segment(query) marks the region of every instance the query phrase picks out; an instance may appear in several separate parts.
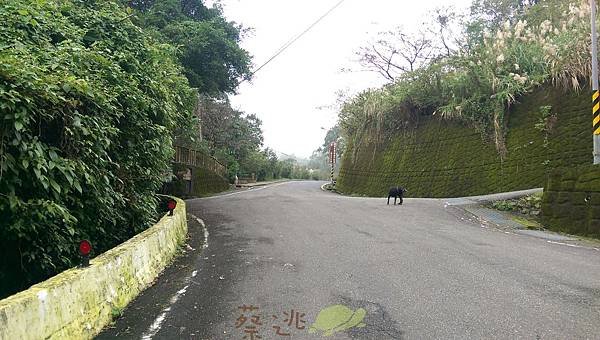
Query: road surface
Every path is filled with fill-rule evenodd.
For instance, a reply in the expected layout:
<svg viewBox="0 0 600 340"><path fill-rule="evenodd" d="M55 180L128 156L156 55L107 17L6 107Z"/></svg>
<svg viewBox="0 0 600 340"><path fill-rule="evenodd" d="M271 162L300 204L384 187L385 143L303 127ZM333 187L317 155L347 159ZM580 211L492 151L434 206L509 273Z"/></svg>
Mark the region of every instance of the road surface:
<svg viewBox="0 0 600 340"><path fill-rule="evenodd" d="M319 182L289 182L211 198L186 201L188 213L200 218L206 224L207 236L201 223L191 217L189 249L151 287L129 306L113 326L100 335L98 339L319 339L330 330L332 339L566 339L600 338L600 252L594 249L570 247L538 238L482 227L480 223L469 220L460 209L433 199L406 199L403 206L386 205L385 199L345 197L321 191ZM206 235L208 245L202 247ZM316 333L308 332L312 325Z"/></svg>

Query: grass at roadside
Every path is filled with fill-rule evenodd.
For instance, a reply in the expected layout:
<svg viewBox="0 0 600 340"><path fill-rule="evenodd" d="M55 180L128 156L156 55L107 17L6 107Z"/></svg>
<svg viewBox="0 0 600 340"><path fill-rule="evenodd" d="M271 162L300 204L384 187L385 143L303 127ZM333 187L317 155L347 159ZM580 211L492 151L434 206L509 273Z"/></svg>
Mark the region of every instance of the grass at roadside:
<svg viewBox="0 0 600 340"><path fill-rule="evenodd" d="M528 229L537 230L544 230L545 228L536 220L532 218L528 217L515 216L511 216L511 219L516 222L524 226Z"/></svg>
<svg viewBox="0 0 600 340"><path fill-rule="evenodd" d="M492 202L491 207L497 210L503 211L507 211L517 213L528 216L538 217L541 211L542 193L536 193L531 195L525 196L517 199L501 200Z"/></svg>

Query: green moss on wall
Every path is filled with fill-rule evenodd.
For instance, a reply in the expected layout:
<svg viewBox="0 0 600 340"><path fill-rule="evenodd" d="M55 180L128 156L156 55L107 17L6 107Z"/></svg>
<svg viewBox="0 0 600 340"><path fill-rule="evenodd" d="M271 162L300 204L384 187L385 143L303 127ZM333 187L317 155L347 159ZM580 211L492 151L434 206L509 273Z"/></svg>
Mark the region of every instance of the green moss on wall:
<svg viewBox="0 0 600 340"><path fill-rule="evenodd" d="M389 187L401 184L409 189L408 196L417 197L451 197L483 194L540 187L544 185L552 168L591 163L592 153L590 112L588 91L564 93L554 88L541 88L511 108L508 118L508 132L506 137L507 155L502 161L492 142L484 142L480 134L473 129L457 122L442 121L435 117L423 117L417 129L411 132L403 132L384 143L373 142L373 133L367 134L359 146L349 145L343 159L338 182L338 189L345 193L378 196L385 196ZM558 119L546 138L546 133L534 127L541 119L540 106L552 106L552 112Z"/></svg>
<svg viewBox="0 0 600 340"><path fill-rule="evenodd" d="M600 238L600 165L587 164L574 167L556 169L551 172L545 187L542 205L542 222L551 229L564 232Z"/></svg>

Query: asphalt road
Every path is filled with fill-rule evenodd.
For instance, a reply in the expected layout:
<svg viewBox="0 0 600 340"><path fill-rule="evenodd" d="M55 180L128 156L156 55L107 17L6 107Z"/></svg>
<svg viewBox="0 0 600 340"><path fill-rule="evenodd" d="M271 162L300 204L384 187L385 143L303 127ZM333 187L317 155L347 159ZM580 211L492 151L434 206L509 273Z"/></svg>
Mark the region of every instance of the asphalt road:
<svg viewBox="0 0 600 340"><path fill-rule="evenodd" d="M98 339L260 339L320 339L324 331L341 324L350 328L333 333L328 339L600 339L600 251L571 247L524 235L518 235L491 228L482 228L479 222L471 222L457 207L449 206L442 200L406 198L403 206L386 205L385 199L343 197L320 190L318 182L291 182L210 198L187 201L188 212L202 219L208 230L208 246L203 250L204 228L192 218L188 251L127 309L114 326L100 335ZM316 327L319 332L312 334L308 331L324 308ZM326 312L336 312L328 321Z"/></svg>

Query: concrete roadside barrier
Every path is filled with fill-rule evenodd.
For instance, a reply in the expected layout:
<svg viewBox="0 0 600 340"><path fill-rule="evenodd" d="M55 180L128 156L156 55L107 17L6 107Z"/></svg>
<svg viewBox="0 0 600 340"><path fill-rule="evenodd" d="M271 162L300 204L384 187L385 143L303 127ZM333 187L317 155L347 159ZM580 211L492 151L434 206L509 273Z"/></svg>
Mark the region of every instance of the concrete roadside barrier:
<svg viewBox="0 0 600 340"><path fill-rule="evenodd" d="M121 310L141 292L150 285L175 256L179 247L186 240L187 228L185 202L176 198L177 205L172 216L166 215L155 225L120 245L91 260L89 267L69 269L47 280L0 301L0 340L67 339L91 339L112 321L113 315Z"/></svg>

